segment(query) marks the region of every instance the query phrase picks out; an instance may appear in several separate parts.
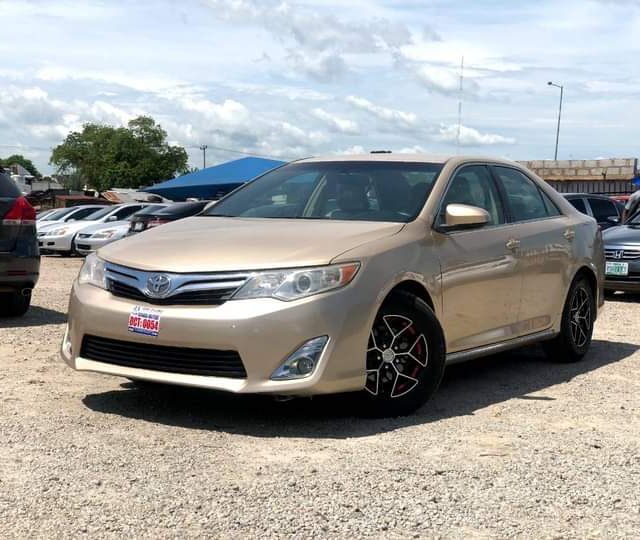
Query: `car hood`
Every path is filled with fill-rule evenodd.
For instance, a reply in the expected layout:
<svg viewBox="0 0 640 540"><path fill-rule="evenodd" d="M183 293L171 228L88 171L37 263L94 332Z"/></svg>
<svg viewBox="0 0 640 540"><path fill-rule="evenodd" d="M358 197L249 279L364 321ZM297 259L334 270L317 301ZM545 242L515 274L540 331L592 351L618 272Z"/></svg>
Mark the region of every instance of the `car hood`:
<svg viewBox="0 0 640 540"><path fill-rule="evenodd" d="M631 227L631 226L624 225L620 226L612 227L603 232L603 237L605 245L614 244L619 245L621 244L640 245L640 226Z"/></svg>
<svg viewBox="0 0 640 540"><path fill-rule="evenodd" d="M110 262L139 269L174 272L193 272L251 270L322 265L327 264L340 254L365 243L398 233L404 227L402 223L325 220L253 219L214 217L192 217L158 227L109 245L99 250L99 256Z"/></svg>
<svg viewBox="0 0 640 540"><path fill-rule="evenodd" d="M105 223L100 222L86 227L82 229L82 234L91 234L102 230L113 229L121 229L128 230L131 222L124 220L121 221L116 221Z"/></svg>

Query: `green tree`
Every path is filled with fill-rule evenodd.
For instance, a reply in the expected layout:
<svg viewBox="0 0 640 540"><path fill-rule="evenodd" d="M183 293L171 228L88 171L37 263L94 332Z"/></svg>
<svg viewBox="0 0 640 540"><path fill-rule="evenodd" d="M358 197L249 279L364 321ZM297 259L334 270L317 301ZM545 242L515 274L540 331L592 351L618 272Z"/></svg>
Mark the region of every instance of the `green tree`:
<svg viewBox="0 0 640 540"><path fill-rule="evenodd" d="M113 187L134 188L171 178L187 169L188 155L183 147L170 145L166 142L167 134L151 117L141 116L130 121L126 127L116 127L92 123L85 124L80 132L70 132L63 142L53 149L50 163L56 166L61 173L76 172L89 186L102 191Z"/></svg>
<svg viewBox="0 0 640 540"><path fill-rule="evenodd" d="M14 154L4 159L0 159L0 166L8 167L11 165L18 164L25 168L29 173L37 178L41 178L42 176L32 161L19 154Z"/></svg>

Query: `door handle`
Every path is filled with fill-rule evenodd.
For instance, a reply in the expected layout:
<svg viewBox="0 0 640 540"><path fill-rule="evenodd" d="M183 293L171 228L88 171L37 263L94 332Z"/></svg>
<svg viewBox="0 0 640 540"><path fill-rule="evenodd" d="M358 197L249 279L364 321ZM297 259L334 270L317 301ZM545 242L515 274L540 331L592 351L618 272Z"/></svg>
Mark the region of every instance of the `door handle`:
<svg viewBox="0 0 640 540"><path fill-rule="evenodd" d="M520 245L520 241L512 238L513 239L508 240L506 244L506 247L511 250L518 248Z"/></svg>
<svg viewBox="0 0 640 540"><path fill-rule="evenodd" d="M564 232L564 236L568 241L572 241L575 237L575 231L572 230L572 229L568 229Z"/></svg>

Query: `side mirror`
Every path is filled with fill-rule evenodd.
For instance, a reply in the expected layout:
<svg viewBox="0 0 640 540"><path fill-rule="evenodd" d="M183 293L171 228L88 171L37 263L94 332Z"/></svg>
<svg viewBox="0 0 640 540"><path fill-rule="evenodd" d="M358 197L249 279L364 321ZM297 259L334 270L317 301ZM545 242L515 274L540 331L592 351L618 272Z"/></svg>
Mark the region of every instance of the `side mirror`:
<svg viewBox="0 0 640 540"><path fill-rule="evenodd" d="M620 218L617 216L609 216L608 218L607 216L607 221L613 224L617 224L616 225L620 223Z"/></svg>
<svg viewBox="0 0 640 540"><path fill-rule="evenodd" d="M106 221L109 222L117 221L118 220L117 216L113 215L111 216L109 216Z"/></svg>
<svg viewBox="0 0 640 540"><path fill-rule="evenodd" d="M445 215L445 223L440 228L445 231L461 230L468 229L479 228L484 226L490 221L490 216L487 211L479 207L463 204L450 204L446 206Z"/></svg>

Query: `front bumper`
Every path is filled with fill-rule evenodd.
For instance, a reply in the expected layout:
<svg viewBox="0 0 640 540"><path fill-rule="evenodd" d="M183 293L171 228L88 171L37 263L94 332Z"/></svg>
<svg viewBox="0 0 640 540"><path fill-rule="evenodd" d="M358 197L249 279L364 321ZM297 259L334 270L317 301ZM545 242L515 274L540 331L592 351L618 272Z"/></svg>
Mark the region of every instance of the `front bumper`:
<svg viewBox="0 0 640 540"><path fill-rule="evenodd" d="M619 276L605 275L604 289L608 291L640 292L640 260L637 259L623 262L629 263L627 276ZM620 260L608 259L608 262L621 262Z"/></svg>
<svg viewBox="0 0 640 540"><path fill-rule="evenodd" d="M74 245L76 252L83 255L87 255L108 244L118 239L116 238L99 239L87 238L81 238L77 237L74 241Z"/></svg>
<svg viewBox="0 0 640 540"><path fill-rule="evenodd" d="M370 313L364 307L354 283L344 289L293 302L284 302L272 299L232 300L218 306L149 306L161 310L160 332L156 338L128 332L128 316L136 302L114 296L109 292L90 285L79 285L76 281L71 294L67 332L62 345L62 357L69 366L77 370L101 372L135 379L141 379L241 393L269 393L285 395L307 395L361 390L365 383L365 367ZM177 347L238 351L247 374L246 379L184 374L129 367L96 361L79 355L85 334L117 340ZM306 378L275 382L269 378L286 358L308 340L321 335L329 335L329 340L312 374Z"/></svg>
<svg viewBox="0 0 640 540"><path fill-rule="evenodd" d="M45 236L39 236L38 239L39 248L44 251L65 252L70 252L72 248L73 235L64 235L62 236L53 236L49 237Z"/></svg>

